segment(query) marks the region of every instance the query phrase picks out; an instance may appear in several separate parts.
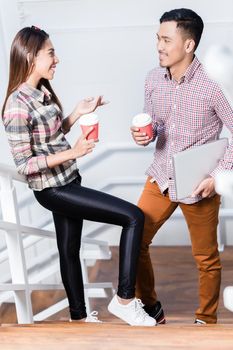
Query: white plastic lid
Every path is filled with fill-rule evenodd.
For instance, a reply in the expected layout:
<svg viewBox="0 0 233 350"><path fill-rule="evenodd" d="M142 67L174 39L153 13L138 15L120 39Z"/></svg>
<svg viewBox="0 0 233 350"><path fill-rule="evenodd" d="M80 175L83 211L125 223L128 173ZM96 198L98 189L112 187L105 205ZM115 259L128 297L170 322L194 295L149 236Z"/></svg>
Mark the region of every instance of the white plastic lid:
<svg viewBox="0 0 233 350"><path fill-rule="evenodd" d="M99 118L96 114L92 113L88 114L86 114L80 117L79 122L80 126L81 125L89 126L97 124L99 122Z"/></svg>
<svg viewBox="0 0 233 350"><path fill-rule="evenodd" d="M141 113L134 116L134 117L132 121L132 125L136 127L143 127L151 123L152 121L152 119L150 115L146 113Z"/></svg>

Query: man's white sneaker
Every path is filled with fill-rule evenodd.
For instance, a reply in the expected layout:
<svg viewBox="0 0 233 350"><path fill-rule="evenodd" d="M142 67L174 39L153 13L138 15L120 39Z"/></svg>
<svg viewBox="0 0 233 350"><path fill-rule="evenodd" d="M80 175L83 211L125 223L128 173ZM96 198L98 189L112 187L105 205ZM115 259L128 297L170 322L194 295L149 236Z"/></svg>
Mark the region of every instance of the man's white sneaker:
<svg viewBox="0 0 233 350"><path fill-rule="evenodd" d="M195 322L193 323L200 325L204 325L207 323L204 321L199 319L195 319Z"/></svg>
<svg viewBox="0 0 233 350"><path fill-rule="evenodd" d="M138 299L134 298L131 302L126 305L120 304L117 298L117 295L115 295L108 306L108 311L117 317L118 317L124 321L132 326L155 326L156 324L156 320L148 315L143 308L143 305L140 299Z"/></svg>

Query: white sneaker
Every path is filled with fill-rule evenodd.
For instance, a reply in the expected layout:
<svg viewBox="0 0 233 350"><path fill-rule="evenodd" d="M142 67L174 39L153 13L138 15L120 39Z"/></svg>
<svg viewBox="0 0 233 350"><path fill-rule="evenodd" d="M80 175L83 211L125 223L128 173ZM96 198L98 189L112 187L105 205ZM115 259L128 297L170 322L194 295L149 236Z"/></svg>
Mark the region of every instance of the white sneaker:
<svg viewBox="0 0 233 350"><path fill-rule="evenodd" d="M85 322L101 323L102 323L102 321L98 319L98 313L97 311L93 311L88 315L87 316Z"/></svg>
<svg viewBox="0 0 233 350"><path fill-rule="evenodd" d="M109 312L118 317L124 321L132 326L155 326L156 324L156 320L148 315L143 308L143 305L140 299L138 299L134 298L131 302L126 305L124 305L120 304L117 298L117 295L115 295L108 306L108 308Z"/></svg>
<svg viewBox="0 0 233 350"><path fill-rule="evenodd" d="M69 322L81 322L79 323L84 322L97 323L101 323L103 322L99 320L97 316L98 316L98 312L97 311L93 311L86 317L85 321L77 320L75 320L69 319Z"/></svg>
<svg viewBox="0 0 233 350"><path fill-rule="evenodd" d="M198 319L197 320L196 318L194 323L199 325L203 325L207 323L206 322L202 320Z"/></svg>

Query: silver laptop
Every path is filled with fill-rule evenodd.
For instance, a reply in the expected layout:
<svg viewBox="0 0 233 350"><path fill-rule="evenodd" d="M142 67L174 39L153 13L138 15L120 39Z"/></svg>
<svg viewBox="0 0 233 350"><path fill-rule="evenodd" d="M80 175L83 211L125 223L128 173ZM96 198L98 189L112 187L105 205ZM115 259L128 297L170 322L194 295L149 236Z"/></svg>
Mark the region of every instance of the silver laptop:
<svg viewBox="0 0 233 350"><path fill-rule="evenodd" d="M179 200L190 196L203 179L205 179L217 166L220 160L223 156L225 152L228 142L228 138L223 138L218 140L199 146L192 148L186 150L173 155L173 161L175 176L176 193L178 201Z"/></svg>

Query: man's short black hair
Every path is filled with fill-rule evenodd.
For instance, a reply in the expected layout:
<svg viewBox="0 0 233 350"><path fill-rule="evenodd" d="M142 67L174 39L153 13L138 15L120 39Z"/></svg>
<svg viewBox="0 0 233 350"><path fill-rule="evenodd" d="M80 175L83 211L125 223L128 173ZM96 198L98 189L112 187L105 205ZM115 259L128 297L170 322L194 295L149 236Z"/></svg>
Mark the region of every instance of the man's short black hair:
<svg viewBox="0 0 233 350"><path fill-rule="evenodd" d="M195 51L200 41L204 26L204 24L202 18L196 13L193 10L184 8L179 8L181 9L175 9L168 12L165 12L160 19L160 23L171 21L173 21L177 22L177 28L179 28L189 35L195 42Z"/></svg>

